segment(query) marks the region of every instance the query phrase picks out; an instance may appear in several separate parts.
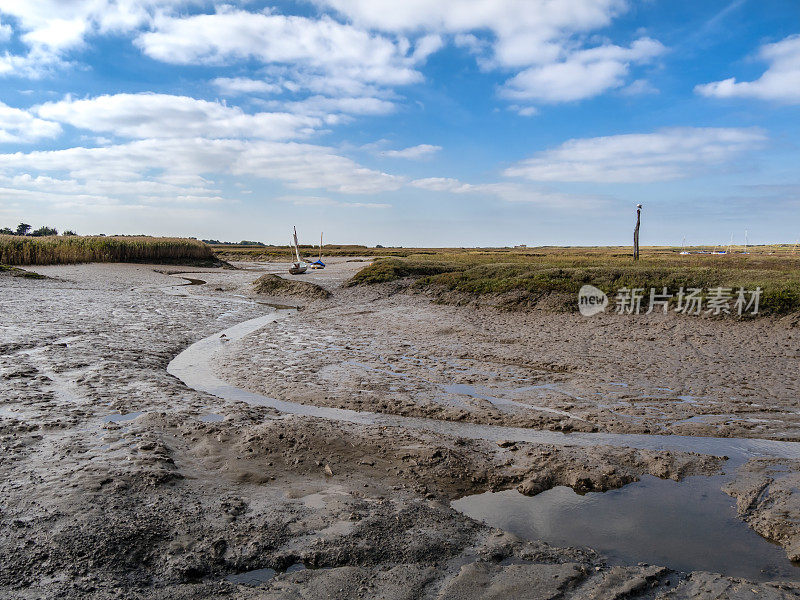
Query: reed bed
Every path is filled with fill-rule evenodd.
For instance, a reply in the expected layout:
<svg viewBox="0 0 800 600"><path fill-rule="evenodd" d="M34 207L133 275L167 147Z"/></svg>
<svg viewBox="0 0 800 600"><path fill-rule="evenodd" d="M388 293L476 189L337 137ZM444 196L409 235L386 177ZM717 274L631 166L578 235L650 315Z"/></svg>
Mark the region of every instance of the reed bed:
<svg viewBox="0 0 800 600"><path fill-rule="evenodd" d="M169 238L122 236L75 236L61 237L57 236L39 237L0 235L0 264L11 265L31 265L70 264L92 262L169 262L207 260L215 259L211 248L199 240L184 238Z"/></svg>

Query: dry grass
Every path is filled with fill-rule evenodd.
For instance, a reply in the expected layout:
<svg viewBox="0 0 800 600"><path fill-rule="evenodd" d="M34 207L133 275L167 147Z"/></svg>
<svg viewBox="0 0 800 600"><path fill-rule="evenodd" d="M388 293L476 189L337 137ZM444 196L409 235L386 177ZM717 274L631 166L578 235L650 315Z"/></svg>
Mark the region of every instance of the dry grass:
<svg viewBox="0 0 800 600"><path fill-rule="evenodd" d="M69 264L91 262L172 262L214 260L214 254L209 246L197 240L181 238L79 236L68 236L28 237L0 235L0 264L11 265L28 265Z"/></svg>

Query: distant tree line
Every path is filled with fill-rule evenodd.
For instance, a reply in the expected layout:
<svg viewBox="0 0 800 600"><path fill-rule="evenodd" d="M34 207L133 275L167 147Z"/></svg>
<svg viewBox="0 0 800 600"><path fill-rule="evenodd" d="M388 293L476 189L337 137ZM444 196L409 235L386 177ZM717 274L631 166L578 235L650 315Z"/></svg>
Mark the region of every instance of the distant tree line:
<svg viewBox="0 0 800 600"><path fill-rule="evenodd" d="M206 244L213 245L229 245L252 246L267 246L263 242L243 240L239 242L224 242L219 240L209 239L200 240Z"/></svg>
<svg viewBox="0 0 800 600"><path fill-rule="evenodd" d="M60 234L57 229L47 226L42 226L35 230L33 230L32 226L23 222L18 225L15 230L7 227L0 228L0 234L5 235L28 236L38 237L45 236L55 236ZM71 230L65 230L62 235L65 236L76 236L75 232Z"/></svg>

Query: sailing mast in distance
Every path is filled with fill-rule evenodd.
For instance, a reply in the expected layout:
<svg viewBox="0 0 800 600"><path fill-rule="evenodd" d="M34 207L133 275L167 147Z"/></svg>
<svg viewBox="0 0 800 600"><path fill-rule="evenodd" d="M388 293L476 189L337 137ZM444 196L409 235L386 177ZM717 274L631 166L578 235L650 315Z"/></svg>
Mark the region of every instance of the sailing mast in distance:
<svg viewBox="0 0 800 600"><path fill-rule="evenodd" d="M296 227L294 227L293 236L293 242L295 254L296 261L290 266L289 271L290 274L302 274L306 272L308 265L301 260L299 253L299 245L297 236Z"/></svg>
<svg viewBox="0 0 800 600"><path fill-rule="evenodd" d="M311 263L310 265L312 269L325 269L325 263L321 261L322 251L322 247L323 233L321 232L320 236L319 255L318 260Z"/></svg>

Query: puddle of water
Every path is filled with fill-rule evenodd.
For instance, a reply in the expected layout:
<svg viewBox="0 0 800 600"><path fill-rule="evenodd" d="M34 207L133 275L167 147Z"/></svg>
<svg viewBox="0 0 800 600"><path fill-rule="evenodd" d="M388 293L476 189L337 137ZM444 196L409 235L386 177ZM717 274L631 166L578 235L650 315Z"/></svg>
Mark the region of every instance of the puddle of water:
<svg viewBox="0 0 800 600"><path fill-rule="evenodd" d="M175 278L184 280L187 283L178 283L166 286L159 286L162 292L168 295L178 297L187 297L186 293L179 288L190 286L198 286L208 283L204 280L176 275Z"/></svg>
<svg viewBox="0 0 800 600"><path fill-rule="evenodd" d="M508 410L518 407L524 407L520 403L507 399L494 396L480 390L475 386L467 384L453 384L441 385L440 383L440 388L447 394L465 396L476 399L485 400L502 411L505 409Z"/></svg>
<svg viewBox="0 0 800 600"><path fill-rule="evenodd" d="M677 399L684 403L694 404L697 403L697 402L700 397L698 397L690 395L680 395L676 397L678 398Z"/></svg>
<svg viewBox="0 0 800 600"><path fill-rule="evenodd" d="M739 421L745 420L733 414L700 414L681 420L673 422L673 425L689 424L696 423L706 424L717 421Z"/></svg>
<svg viewBox="0 0 800 600"><path fill-rule="evenodd" d="M734 500L721 490L725 477L690 477L680 483L645 475L642 480L619 489L602 493L592 492L579 496L571 488L560 486L533 497L527 497L514 490L470 496L452 502L453 508L471 517L528 539L545 541L562 546L588 546L606 555L611 563L634 564L641 561L682 571L701 570L761 581L781 579L800 581L800 569L789 561L781 548L762 538L736 517Z"/></svg>
<svg viewBox="0 0 800 600"><path fill-rule="evenodd" d="M10 408L6 407L0 406L0 417L21 418L21 414Z"/></svg>
<svg viewBox="0 0 800 600"><path fill-rule="evenodd" d="M267 568L249 571L239 574L235 574L227 576L226 579L231 582L236 584L257 586L270 580L277 574L277 570Z"/></svg>
<svg viewBox="0 0 800 600"><path fill-rule="evenodd" d="M101 419L105 422L115 422L115 423L127 421L135 419L144 413L142 411L130 412L132 413L106 415Z"/></svg>
<svg viewBox="0 0 800 600"><path fill-rule="evenodd" d="M224 416L219 414L213 413L209 413L199 417L200 422L220 422L224 420Z"/></svg>
<svg viewBox="0 0 800 600"><path fill-rule="evenodd" d="M237 298L241 301L246 303L262 305L281 310L296 310L297 306L279 304L261 300L254 299L249 297L242 294L234 294L233 297Z"/></svg>
<svg viewBox="0 0 800 600"><path fill-rule="evenodd" d="M257 586L265 583L275 577L279 573L274 569L265 568L244 572L244 573L228 575L225 579L236 584L251 586ZM305 570L307 568L301 563L295 563L286 569L285 573L291 573Z"/></svg>

